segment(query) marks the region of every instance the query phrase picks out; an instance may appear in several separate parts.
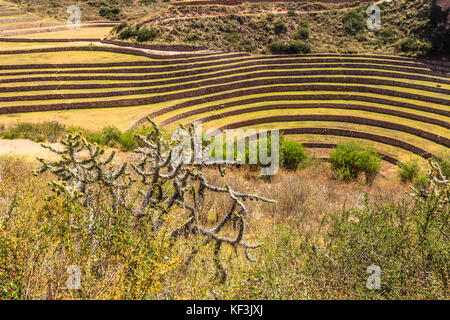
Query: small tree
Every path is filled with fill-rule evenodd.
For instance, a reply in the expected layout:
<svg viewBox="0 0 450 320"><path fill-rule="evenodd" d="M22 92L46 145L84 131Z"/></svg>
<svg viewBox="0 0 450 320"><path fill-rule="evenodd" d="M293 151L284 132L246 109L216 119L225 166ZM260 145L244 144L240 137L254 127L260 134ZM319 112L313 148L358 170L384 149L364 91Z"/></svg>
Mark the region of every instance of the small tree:
<svg viewBox="0 0 450 320"><path fill-rule="evenodd" d="M310 31L309 29L305 27L300 27L292 36L292 38L295 40L305 40L309 38L310 36Z"/></svg>
<svg viewBox="0 0 450 320"><path fill-rule="evenodd" d="M136 35L138 31L136 27L137 26L127 26L123 28L122 28L118 36L119 39L124 40L129 39L135 36L137 36Z"/></svg>
<svg viewBox="0 0 450 320"><path fill-rule="evenodd" d="M371 181L379 171L381 167L381 163L380 156L371 147L355 142L348 142L337 146L330 154L330 162L339 179L344 180L356 179L361 172L365 173L367 182Z"/></svg>
<svg viewBox="0 0 450 320"><path fill-rule="evenodd" d="M310 45L304 42L300 41L291 41L287 42L281 41L276 41L269 44L268 49L274 54L289 54L310 53L311 49Z"/></svg>
<svg viewBox="0 0 450 320"><path fill-rule="evenodd" d="M307 157L305 150L301 144L294 141L289 140L285 140L282 145L281 150L281 166L289 170L297 170L301 162Z"/></svg>
<svg viewBox="0 0 450 320"><path fill-rule="evenodd" d="M121 10L120 9L116 7L112 7L110 8L104 7L99 10L99 15L107 19L111 20L116 21L120 20L120 14Z"/></svg>
<svg viewBox="0 0 450 320"><path fill-rule="evenodd" d="M399 177L402 182L413 181L418 175L420 171L420 165L417 159L411 159L411 160L399 164L398 169L398 173Z"/></svg>
<svg viewBox="0 0 450 320"><path fill-rule="evenodd" d="M137 34L137 41L139 42L143 42L152 41L157 37L158 33L157 31L153 29L143 28L139 30L139 31Z"/></svg>
<svg viewBox="0 0 450 320"><path fill-rule="evenodd" d="M343 19L344 29L347 34L355 35L364 29L365 25L365 21L363 17L359 11L355 10L351 10L344 15Z"/></svg>
<svg viewBox="0 0 450 320"><path fill-rule="evenodd" d="M275 23L274 28L275 35L276 34L280 34L285 33L287 29L285 21L279 20Z"/></svg>
<svg viewBox="0 0 450 320"><path fill-rule="evenodd" d="M433 157L434 158L433 161L439 165L443 173L446 177L450 177L450 151L445 151L447 152L442 152L438 154Z"/></svg>

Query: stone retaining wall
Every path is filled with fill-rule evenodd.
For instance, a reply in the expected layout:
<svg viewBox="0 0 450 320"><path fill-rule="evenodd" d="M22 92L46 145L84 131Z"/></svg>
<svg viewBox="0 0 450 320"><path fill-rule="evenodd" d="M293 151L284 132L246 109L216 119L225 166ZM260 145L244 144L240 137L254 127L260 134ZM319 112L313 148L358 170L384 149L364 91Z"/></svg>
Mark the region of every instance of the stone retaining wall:
<svg viewBox="0 0 450 320"><path fill-rule="evenodd" d="M442 136L419 129L395 123L367 118L350 116L328 115L285 115L281 116L276 116L253 119L231 123L217 129L223 131L229 129L234 129L268 123L303 121L319 121L334 122L358 124L382 128L408 133L431 141L450 148L450 140Z"/></svg>

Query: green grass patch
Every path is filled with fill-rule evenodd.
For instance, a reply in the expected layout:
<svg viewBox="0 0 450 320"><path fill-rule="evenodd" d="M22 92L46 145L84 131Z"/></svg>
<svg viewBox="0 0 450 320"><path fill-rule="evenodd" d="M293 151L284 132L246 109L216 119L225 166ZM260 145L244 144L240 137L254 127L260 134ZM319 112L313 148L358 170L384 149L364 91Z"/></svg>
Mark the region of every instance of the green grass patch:
<svg viewBox="0 0 450 320"><path fill-rule="evenodd" d="M0 136L4 139L26 139L38 142L49 142L53 143L59 141L66 133L76 133L81 132L87 140L102 146L106 146L128 151L132 151L140 145L135 137L136 134L144 135L152 131L150 127L143 126L131 131L122 131L114 126L108 126L98 131L94 131L72 126L67 126L55 121L45 121L40 123L30 123L22 122L7 128L0 126Z"/></svg>

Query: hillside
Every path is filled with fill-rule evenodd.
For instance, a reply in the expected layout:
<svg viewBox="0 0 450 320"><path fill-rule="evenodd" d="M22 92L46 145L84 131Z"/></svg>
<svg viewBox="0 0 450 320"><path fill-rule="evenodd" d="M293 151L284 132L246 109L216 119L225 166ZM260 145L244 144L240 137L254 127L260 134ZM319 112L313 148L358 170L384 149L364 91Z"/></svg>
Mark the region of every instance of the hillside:
<svg viewBox="0 0 450 320"><path fill-rule="evenodd" d="M69 6L75 4L79 6L81 10L83 20L94 21L102 20L117 21L121 19L129 19L138 18L141 16L151 12L154 1L138 0L96 0L82 1L60 0L10 0L10 2L16 4L23 9L27 11L43 17L52 18L61 21L66 20L68 16L67 9ZM110 9L117 8L119 12L113 11L112 14Z"/></svg>
<svg viewBox="0 0 450 320"><path fill-rule="evenodd" d="M198 5L202 2L173 2L176 6L171 6L164 9L171 13L162 14L158 11L136 21L129 21L130 29L124 27L112 37L134 41L138 40L138 31L132 28L148 28L153 36L139 39L159 43L180 43L201 46L224 51L245 51L255 53L269 53L270 44L277 41L288 41L297 40L305 42L309 47L302 52L325 53L372 53L418 55L429 55L437 52L441 55L449 55L448 44L450 40L447 26L441 22L449 9L441 12L435 2L420 0L397 0L389 2L378 2L381 9L381 30L371 31L367 29L366 24L368 3L358 7L361 2L320 2L286 2L246 3L234 6L208 5Z"/></svg>
<svg viewBox="0 0 450 320"><path fill-rule="evenodd" d="M203 47L223 51L244 51L254 53L270 53L270 44L274 42L295 40L305 42L308 48L301 48L304 52L323 53L368 53L403 54L411 56L436 54L449 56L448 8L443 5L446 1L434 0L411 0L377 1L381 9L381 30L371 31L365 27L368 16L366 10L372 1L331 1L327 0L309 1L207 1L116 0L93 1L78 1L84 21L97 21L126 22L130 28L125 28L123 24L110 38L131 41L164 44L180 44ZM25 10L47 18L63 21L68 17L67 8L72 2L65 0L54 0L32 1L14 0ZM138 36L139 31L134 29L142 27L148 31Z"/></svg>

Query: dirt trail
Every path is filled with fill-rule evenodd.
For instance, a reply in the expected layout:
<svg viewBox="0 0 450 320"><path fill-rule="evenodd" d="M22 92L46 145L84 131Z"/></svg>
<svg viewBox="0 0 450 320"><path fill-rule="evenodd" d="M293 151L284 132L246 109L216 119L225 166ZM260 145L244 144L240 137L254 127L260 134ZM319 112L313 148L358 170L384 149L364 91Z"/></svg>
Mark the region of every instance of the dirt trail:
<svg viewBox="0 0 450 320"><path fill-rule="evenodd" d="M23 139L9 140L0 140L0 156L8 155L15 156L23 156L29 160L33 160L37 157L42 157L48 159L54 159L55 155L48 150L42 147L40 143L38 143L28 140ZM53 146L57 146L59 144L49 144Z"/></svg>
<svg viewBox="0 0 450 320"><path fill-rule="evenodd" d="M161 19L160 21L186 20L198 18L208 18L221 17L225 15L220 13L214 14L203 15L194 13L190 16L182 16L166 18ZM268 13L277 14L286 14L289 12L286 10L277 10L273 9L269 10L257 12L248 12L240 13L241 16L254 16L263 15ZM298 13L317 13L331 11L335 11L333 10L340 11L350 10L356 7L345 7L347 8L331 9L325 9L317 10L313 9L309 10L297 10ZM377 5L386 2L390 2L393 0L378 0L373 3L373 5ZM150 22L158 19L152 19L145 22ZM229 15L234 15L232 14L226 14ZM276 2L271 2L274 3Z"/></svg>
<svg viewBox="0 0 450 320"><path fill-rule="evenodd" d="M38 164L37 158L41 158L53 161L60 159L59 156L47 149L42 147L41 143L37 143L29 140L24 139L6 140L0 139L0 157L5 156L16 156L35 163ZM132 153L108 147L101 147L105 149L105 159L113 150L117 154L111 164L114 165L118 165L124 162L124 161L129 162L137 161L136 156ZM66 147L59 143L46 143L44 144L49 145L58 150L62 150ZM87 159L88 155L86 150L79 154Z"/></svg>

